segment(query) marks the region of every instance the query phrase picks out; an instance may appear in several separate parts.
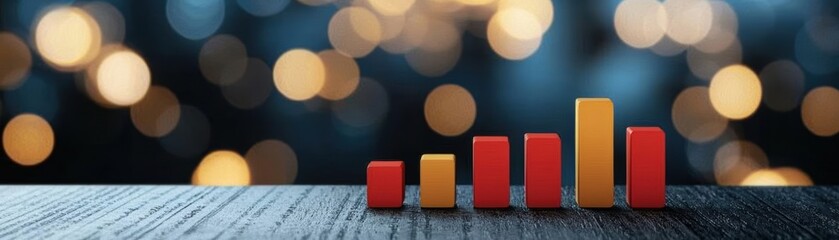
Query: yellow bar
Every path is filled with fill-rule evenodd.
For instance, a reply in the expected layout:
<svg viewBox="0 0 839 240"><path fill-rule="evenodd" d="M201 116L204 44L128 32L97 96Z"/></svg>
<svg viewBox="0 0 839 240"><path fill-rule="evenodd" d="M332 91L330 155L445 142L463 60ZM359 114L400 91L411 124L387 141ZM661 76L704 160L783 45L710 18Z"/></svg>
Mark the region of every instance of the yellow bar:
<svg viewBox="0 0 839 240"><path fill-rule="evenodd" d="M613 206L614 198L613 141L614 127L613 104L609 98L578 98L576 102L576 154L576 200L579 206L585 208L608 208Z"/></svg>
<svg viewBox="0 0 839 240"><path fill-rule="evenodd" d="M455 206L455 155L451 154L423 154L421 158L420 169L420 206L423 208L451 208Z"/></svg>

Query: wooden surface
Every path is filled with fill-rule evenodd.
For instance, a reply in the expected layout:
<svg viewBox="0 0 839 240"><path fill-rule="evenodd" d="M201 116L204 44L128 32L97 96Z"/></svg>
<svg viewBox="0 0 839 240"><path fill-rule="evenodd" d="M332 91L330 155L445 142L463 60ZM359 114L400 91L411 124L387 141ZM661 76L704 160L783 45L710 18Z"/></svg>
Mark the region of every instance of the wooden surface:
<svg viewBox="0 0 839 240"><path fill-rule="evenodd" d="M709 186L672 186L667 189L667 208L662 210L631 210L626 207L623 187L617 187L616 204L614 208L597 210L579 209L573 201L573 188L563 188L563 208L556 210L530 210L523 207L521 186L512 187L512 207L508 209L485 210L471 208L471 186L458 186L457 209L418 209L417 186L407 187L406 206L401 209L382 210L366 208L364 186L284 186L245 187L137 186L0 186L0 239L78 239L82 238L105 239L141 238L148 239L312 238L319 239L430 239L507 239L530 238L545 239L568 238L657 238L673 239L696 238L758 238L763 237L836 239L839 235L839 187L773 188L732 188Z"/></svg>

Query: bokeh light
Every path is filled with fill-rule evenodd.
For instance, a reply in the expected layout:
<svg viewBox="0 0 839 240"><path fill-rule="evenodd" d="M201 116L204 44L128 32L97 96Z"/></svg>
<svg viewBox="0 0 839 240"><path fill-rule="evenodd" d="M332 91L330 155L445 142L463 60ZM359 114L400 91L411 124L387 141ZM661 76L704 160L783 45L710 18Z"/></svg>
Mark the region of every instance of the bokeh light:
<svg viewBox="0 0 839 240"><path fill-rule="evenodd" d="M383 86L374 80L367 78L361 78L357 88L354 93L342 100L336 102L332 105L332 109L337 119L348 126L356 128L367 128L372 127L383 121L390 106L388 94Z"/></svg>
<svg viewBox="0 0 839 240"><path fill-rule="evenodd" d="M711 104L707 87L691 87L682 91L673 102L671 115L673 124L678 132L690 141L700 143L707 142L717 138L725 131L728 125L728 120L716 112Z"/></svg>
<svg viewBox="0 0 839 240"><path fill-rule="evenodd" d="M441 135L449 137L457 136L462 134L471 128L474 123L476 116L476 104L474 99L470 92L461 86L453 84L444 84L436 88L429 93L424 104L424 113L426 122L431 129Z"/></svg>
<svg viewBox="0 0 839 240"><path fill-rule="evenodd" d="M282 11L287 7L291 0L237 0L238 5L244 10L250 14L259 17L265 17L269 16L274 15Z"/></svg>
<svg viewBox="0 0 839 240"><path fill-rule="evenodd" d="M248 164L244 158L236 152L225 150L218 150L210 153L204 157L193 173L192 182L193 185L224 186L244 186L251 184L251 176Z"/></svg>
<svg viewBox="0 0 839 240"><path fill-rule="evenodd" d="M437 19L430 19L427 23L426 37L424 37L422 42L406 54L405 57L410 67L415 71L424 76L431 77L436 77L443 76L454 68L459 60L462 52L461 31L450 22Z"/></svg>
<svg viewBox="0 0 839 240"><path fill-rule="evenodd" d="M13 89L19 86L24 79L28 76L32 65L32 57L28 47L26 45L18 36L8 32L0 32L0 64L0 89Z"/></svg>
<svg viewBox="0 0 839 240"><path fill-rule="evenodd" d="M651 47L650 46L650 50L654 53L660 56L669 57L678 55L685 51L689 46L677 42L668 36L664 36L661 40Z"/></svg>
<svg viewBox="0 0 839 240"><path fill-rule="evenodd" d="M759 169L752 172L745 177L740 184L742 186L786 186L787 183L783 176L773 170L769 169Z"/></svg>
<svg viewBox="0 0 839 240"><path fill-rule="evenodd" d="M270 139L261 141L250 148L246 153L245 158L249 167L252 179L251 184L258 185L291 184L295 181L298 169L298 160L294 150L284 142L277 140Z"/></svg>
<svg viewBox="0 0 839 240"><path fill-rule="evenodd" d="M199 54L199 64L201 72L211 83L222 86L231 84L240 79L245 72L247 65L247 52L244 44L237 38L231 35L222 34L210 38L202 47Z"/></svg>
<svg viewBox="0 0 839 240"><path fill-rule="evenodd" d="M707 0L666 0L663 4L666 11L668 21L667 25L667 35L676 42L683 44L689 45L697 43L704 39L708 34L711 28L713 19L713 9Z"/></svg>
<svg viewBox="0 0 839 240"><path fill-rule="evenodd" d="M665 34L667 30L667 14L663 6L659 1L653 0L625 0L620 3L615 11L614 24L618 37L628 45L637 48L647 48L652 46L659 42Z"/></svg>
<svg viewBox="0 0 839 240"><path fill-rule="evenodd" d="M166 15L170 25L177 33L186 38L192 40L202 39L208 37L217 31L223 22L225 15L225 1L221 0L168 0L166 6Z"/></svg>
<svg viewBox="0 0 839 240"><path fill-rule="evenodd" d="M116 106L129 106L139 101L144 97L150 86L151 82L151 73L144 59L134 52L129 50L122 50L111 53L104 57L97 67L95 80L97 89L105 101Z"/></svg>
<svg viewBox="0 0 839 240"><path fill-rule="evenodd" d="M383 15L388 16L395 16L404 15L414 4L416 0L367 0L370 6L377 12Z"/></svg>
<svg viewBox="0 0 839 240"><path fill-rule="evenodd" d="M686 159L691 171L690 170L691 175L704 182L715 183L714 160L715 160L717 151L723 145L735 140L740 139L730 125L720 136L710 141L698 143L693 141L685 141L685 147Z"/></svg>
<svg viewBox="0 0 839 240"><path fill-rule="evenodd" d="M713 11L713 18L711 27L706 37L699 42L693 45L693 47L700 51L707 53L717 53L730 48L730 45L736 42L739 25L736 13L727 2L715 0L709 2Z"/></svg>
<svg viewBox="0 0 839 240"><path fill-rule="evenodd" d="M89 2L80 7L88 13L89 13L98 24L102 35L102 44L117 44L123 42L125 35L125 20L121 12L115 7L109 3L97 1L98 2Z"/></svg>
<svg viewBox="0 0 839 240"><path fill-rule="evenodd" d="M827 137L834 136L839 130L839 104L839 90L828 86L824 86L813 89L804 97L801 108L801 116L804 124L809 131L818 136Z"/></svg>
<svg viewBox="0 0 839 240"><path fill-rule="evenodd" d="M178 99L175 94L165 87L159 86L152 86L142 100L131 106L130 113L132 122L139 132L150 137L161 137L170 133L176 126L180 117L180 105Z"/></svg>
<svg viewBox="0 0 839 240"><path fill-rule="evenodd" d="M351 6L342 9L335 13L329 23L328 30L328 37L330 42L335 49L349 56L357 58L364 57L374 50L381 40L382 34L382 29L378 19L375 14L365 8L361 7Z"/></svg>
<svg viewBox="0 0 839 240"><path fill-rule="evenodd" d="M776 111L783 112L790 111L797 107L804 93L805 77L803 70L794 62L787 60L778 60L766 65L761 71L759 76L762 83L763 93L763 103L771 109Z"/></svg>
<svg viewBox="0 0 839 240"><path fill-rule="evenodd" d="M34 32L34 36L36 48L41 56L51 65L59 70L66 71L73 71L82 69L97 56L102 42L102 35L99 25L88 13L81 9L76 7L58 7L49 11L39 19Z"/></svg>
<svg viewBox="0 0 839 240"><path fill-rule="evenodd" d="M755 170L745 178L743 180L740 185L745 186L812 186L813 182L807 174L797 168L785 167L780 168L762 169Z"/></svg>
<svg viewBox="0 0 839 240"><path fill-rule="evenodd" d="M716 153L714 161L714 171L717 184L729 186L739 185L749 174L756 170L765 168L769 166L768 158L762 149L752 142L740 140L735 140L727 143L719 148Z"/></svg>
<svg viewBox="0 0 839 240"><path fill-rule="evenodd" d="M326 99L333 100L340 100L352 94L358 86L360 77L360 71L358 66L354 59L338 52L334 50L325 50L318 53L318 55L324 64L325 70L325 80L324 85L318 94L320 96Z"/></svg>
<svg viewBox="0 0 839 240"><path fill-rule="evenodd" d="M306 100L312 98L320 92L324 85L326 74L323 62L318 55L310 51L301 49L293 49L284 53L276 62L273 69L273 77L275 86L281 94L291 100L298 101Z"/></svg>
<svg viewBox="0 0 839 240"><path fill-rule="evenodd" d="M500 9L490 20L487 29L487 37L492 49L502 57L511 60L519 60L524 59L532 55L540 46L542 39L542 27L538 19L530 12L517 8Z"/></svg>
<svg viewBox="0 0 839 240"><path fill-rule="evenodd" d="M3 133L3 147L8 157L18 164L25 166L31 166L39 164L49 157L53 150L55 142L55 138L53 130L49 123L40 116L33 114L22 114L16 116L9 121L5 127Z"/></svg>
<svg viewBox="0 0 839 240"><path fill-rule="evenodd" d="M260 59L254 58L246 59L246 69L240 79L229 85L222 86L221 88L223 97L232 105L240 109L252 109L258 107L267 100L271 93L273 88L272 72L269 66Z"/></svg>
<svg viewBox="0 0 839 240"><path fill-rule="evenodd" d="M551 0L498 0L498 12L500 12L511 9L520 9L532 15L537 21L541 29L541 33L545 33L550 27L553 22L554 16L554 7ZM522 17L518 14L514 14L515 17ZM529 28L533 26L532 24L524 27ZM529 21L528 19L523 21Z"/></svg>
<svg viewBox="0 0 839 240"><path fill-rule="evenodd" d="M398 37L402 34L403 30L405 27L407 18L406 15L397 15L389 16L376 12L377 17L382 29L381 40L378 46L384 49L388 41Z"/></svg>
<svg viewBox="0 0 839 240"><path fill-rule="evenodd" d="M757 109L760 103L762 95L762 90L761 83L757 76L752 70L745 66L741 65L732 65L722 69L714 75L711 81L709 89L711 102L714 108L722 115L728 118L737 120L746 118L752 115Z"/></svg>
<svg viewBox="0 0 839 240"><path fill-rule="evenodd" d="M694 76L704 80L709 80L722 68L730 65L742 63L742 48L738 40L734 40L734 42L730 43L727 48L721 51L712 53L708 53L698 49L699 48L692 47L687 50L687 60L688 66Z"/></svg>
<svg viewBox="0 0 839 240"><path fill-rule="evenodd" d="M801 170L797 168L791 167L780 167L772 169L777 173L783 176L788 186L811 186L814 184L810 176Z"/></svg>
<svg viewBox="0 0 839 240"><path fill-rule="evenodd" d="M487 5L492 3L496 1L497 0L458 0L459 3L466 5L474 6Z"/></svg>
<svg viewBox="0 0 839 240"><path fill-rule="evenodd" d="M415 49L405 54L405 58L410 67L419 74L428 77L439 77L444 75L454 69L460 58L462 53L462 46L459 41L455 46L447 51L430 51L418 48Z"/></svg>
<svg viewBox="0 0 839 240"><path fill-rule="evenodd" d="M379 46L384 50L390 53L397 54L406 53L412 50L421 44L424 40L429 27L429 17L420 11L413 11L408 13L404 19L404 23L399 30L399 34L395 36L390 36L394 30L390 29L388 23L383 24L383 30L382 41Z"/></svg>

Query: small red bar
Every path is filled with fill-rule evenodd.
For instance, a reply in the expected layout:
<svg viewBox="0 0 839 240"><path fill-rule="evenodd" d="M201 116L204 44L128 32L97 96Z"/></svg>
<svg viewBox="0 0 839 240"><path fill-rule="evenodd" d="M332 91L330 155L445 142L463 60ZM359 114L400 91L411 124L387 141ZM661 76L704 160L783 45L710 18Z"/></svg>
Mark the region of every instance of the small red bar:
<svg viewBox="0 0 839 240"><path fill-rule="evenodd" d="M369 163L367 169L367 197L368 207L373 208L401 208L403 203L405 190L405 183L404 178L405 166L403 161L397 160L376 160Z"/></svg>
<svg viewBox="0 0 839 240"><path fill-rule="evenodd" d="M525 136L525 148L524 153L525 163L525 178L524 183L525 203L528 208L561 208L561 140L558 134L554 133L527 133Z"/></svg>
<svg viewBox="0 0 839 240"><path fill-rule="evenodd" d="M509 151L509 145L508 138L503 136L477 136L473 138L473 186L474 208L504 208L509 207L510 198Z"/></svg>
<svg viewBox="0 0 839 240"><path fill-rule="evenodd" d="M627 185L626 196L629 206L633 208L663 208L665 205L665 135L662 129L658 127L628 127L626 133L626 141Z"/></svg>

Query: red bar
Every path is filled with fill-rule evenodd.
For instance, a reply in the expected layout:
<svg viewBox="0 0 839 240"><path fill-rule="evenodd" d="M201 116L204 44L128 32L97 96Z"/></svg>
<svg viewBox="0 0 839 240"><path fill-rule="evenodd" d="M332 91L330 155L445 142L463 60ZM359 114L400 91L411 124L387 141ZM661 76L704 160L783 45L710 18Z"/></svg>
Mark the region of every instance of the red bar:
<svg viewBox="0 0 839 240"><path fill-rule="evenodd" d="M503 136L477 136L473 138L473 186L474 208L504 208L509 207L510 196L509 195L510 188L509 171L509 145L508 138Z"/></svg>
<svg viewBox="0 0 839 240"><path fill-rule="evenodd" d="M627 201L630 207L635 208L663 208L665 205L665 135L662 129L658 127L629 127L626 132L627 180Z"/></svg>
<svg viewBox="0 0 839 240"><path fill-rule="evenodd" d="M525 178L524 189L526 206L529 208L561 208L561 140L558 134L554 133L527 133L525 136L525 148L524 153L525 163Z"/></svg>
<svg viewBox="0 0 839 240"><path fill-rule="evenodd" d="M369 163L367 169L367 197L368 207L373 208L401 208L404 198L405 188L404 173L405 171L404 162L399 160L376 160Z"/></svg>

